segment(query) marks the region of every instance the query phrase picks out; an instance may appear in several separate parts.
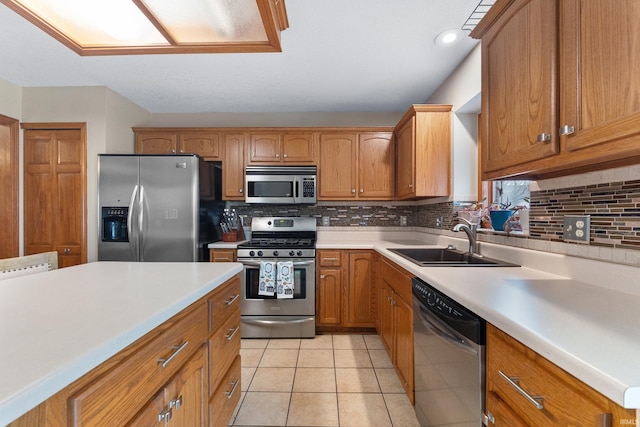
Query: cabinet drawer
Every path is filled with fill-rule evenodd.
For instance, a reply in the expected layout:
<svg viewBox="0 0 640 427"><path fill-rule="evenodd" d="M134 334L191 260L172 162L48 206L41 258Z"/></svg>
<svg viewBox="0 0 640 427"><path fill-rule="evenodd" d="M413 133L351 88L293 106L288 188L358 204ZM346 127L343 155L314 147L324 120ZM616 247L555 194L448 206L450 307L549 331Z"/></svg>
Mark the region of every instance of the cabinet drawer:
<svg viewBox="0 0 640 427"><path fill-rule="evenodd" d="M211 426L226 426L228 423L239 401L241 393L241 372L240 355L235 360L211 398L209 405L209 412L210 418L209 422Z"/></svg>
<svg viewBox="0 0 640 427"><path fill-rule="evenodd" d="M236 257L236 249L214 249L210 251L210 262L236 262L237 258Z"/></svg>
<svg viewBox="0 0 640 427"><path fill-rule="evenodd" d="M217 388L222 378L234 359L239 355L241 345L240 322L240 311L237 305L234 310L218 330L209 338L209 391L212 392Z"/></svg>
<svg viewBox="0 0 640 427"><path fill-rule="evenodd" d="M409 304L413 301L412 292L411 275L407 272L399 267L383 258L382 257L379 273L383 281L389 284L393 289L405 302Z"/></svg>
<svg viewBox="0 0 640 427"><path fill-rule="evenodd" d="M517 414L527 425L546 426L569 425L596 426L598 418L611 410L608 400L591 388L511 337L491 325L487 325L487 393L496 393L510 408L517 408ZM533 397L542 397L540 409L536 408L535 403L529 400L502 376L500 372L512 379L518 377L515 381L520 388Z"/></svg>
<svg viewBox="0 0 640 427"><path fill-rule="evenodd" d="M322 250L324 251L319 251L318 257L319 259L319 263L321 267L325 267L340 266L341 264L341 251L326 251Z"/></svg>
<svg viewBox="0 0 640 427"><path fill-rule="evenodd" d="M207 334L207 305L201 301L183 315L179 315L169 320L155 329L153 337L144 337L132 346L138 346L128 356L101 377L94 381L70 398L69 404L72 418L70 425L99 425L107 420L112 425L122 425L140 410L162 385L166 383L199 347L205 341Z"/></svg>
<svg viewBox="0 0 640 427"><path fill-rule="evenodd" d="M208 299L209 311L209 333L216 331L220 326L230 315L230 314L239 309L240 301L240 276L235 276L213 292L212 297Z"/></svg>

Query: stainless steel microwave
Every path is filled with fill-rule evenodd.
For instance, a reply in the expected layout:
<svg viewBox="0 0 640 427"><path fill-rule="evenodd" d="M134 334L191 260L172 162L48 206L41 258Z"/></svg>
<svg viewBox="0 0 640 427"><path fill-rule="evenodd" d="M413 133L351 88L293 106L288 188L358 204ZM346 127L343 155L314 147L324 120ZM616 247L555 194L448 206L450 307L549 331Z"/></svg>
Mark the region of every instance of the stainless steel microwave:
<svg viewBox="0 0 640 427"><path fill-rule="evenodd" d="M317 171L316 166L247 166L245 176L246 191L245 202L257 204L315 204L317 200Z"/></svg>

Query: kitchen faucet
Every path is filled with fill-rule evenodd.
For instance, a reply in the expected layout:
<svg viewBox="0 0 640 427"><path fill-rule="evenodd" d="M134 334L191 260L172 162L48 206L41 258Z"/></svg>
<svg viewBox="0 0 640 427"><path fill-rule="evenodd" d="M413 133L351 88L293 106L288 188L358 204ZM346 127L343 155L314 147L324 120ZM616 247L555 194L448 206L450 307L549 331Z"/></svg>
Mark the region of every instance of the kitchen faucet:
<svg viewBox="0 0 640 427"><path fill-rule="evenodd" d="M477 224L470 221L465 218L459 217L458 218L459 221L463 221L467 224L462 223L458 223L453 227L452 231L456 232L463 231L466 233L469 243L468 255L479 255L479 251L477 239Z"/></svg>

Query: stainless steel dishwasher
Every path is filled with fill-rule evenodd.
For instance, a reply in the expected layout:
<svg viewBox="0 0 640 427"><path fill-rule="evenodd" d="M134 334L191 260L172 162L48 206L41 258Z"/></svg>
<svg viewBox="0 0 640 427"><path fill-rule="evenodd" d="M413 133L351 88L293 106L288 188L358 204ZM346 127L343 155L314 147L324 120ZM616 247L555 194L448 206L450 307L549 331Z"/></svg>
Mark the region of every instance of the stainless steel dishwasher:
<svg viewBox="0 0 640 427"><path fill-rule="evenodd" d="M415 410L421 426L481 426L484 407L486 321L420 279L414 278L412 282L414 318Z"/></svg>

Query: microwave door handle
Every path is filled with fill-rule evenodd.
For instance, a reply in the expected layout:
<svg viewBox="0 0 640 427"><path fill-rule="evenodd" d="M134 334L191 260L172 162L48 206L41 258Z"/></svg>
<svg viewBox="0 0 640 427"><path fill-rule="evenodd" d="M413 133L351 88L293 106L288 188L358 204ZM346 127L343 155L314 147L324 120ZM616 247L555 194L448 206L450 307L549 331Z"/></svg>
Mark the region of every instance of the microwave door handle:
<svg viewBox="0 0 640 427"><path fill-rule="evenodd" d="M295 176L293 181L294 187L294 202L299 202L299 177Z"/></svg>

